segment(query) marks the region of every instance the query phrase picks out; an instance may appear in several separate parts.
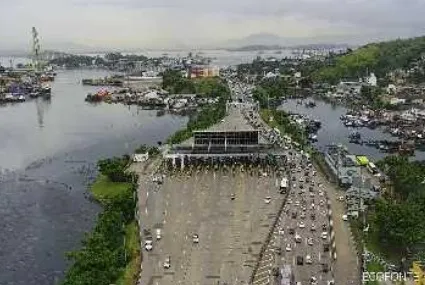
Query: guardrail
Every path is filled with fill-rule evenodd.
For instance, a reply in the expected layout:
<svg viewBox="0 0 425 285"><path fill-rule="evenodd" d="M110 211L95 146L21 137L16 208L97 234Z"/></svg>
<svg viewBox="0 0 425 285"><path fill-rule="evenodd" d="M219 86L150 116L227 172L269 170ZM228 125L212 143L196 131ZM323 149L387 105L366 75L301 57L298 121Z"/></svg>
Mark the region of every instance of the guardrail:
<svg viewBox="0 0 425 285"><path fill-rule="evenodd" d="M249 284L253 284L256 275L261 261L267 248L270 243L272 237L281 216L288 197L291 190L291 185L289 185L287 193L286 193L278 212L274 221L267 236L265 241L262 246L260 250L259 256L255 265L249 281ZM291 174L289 174L288 177L289 181L291 181Z"/></svg>

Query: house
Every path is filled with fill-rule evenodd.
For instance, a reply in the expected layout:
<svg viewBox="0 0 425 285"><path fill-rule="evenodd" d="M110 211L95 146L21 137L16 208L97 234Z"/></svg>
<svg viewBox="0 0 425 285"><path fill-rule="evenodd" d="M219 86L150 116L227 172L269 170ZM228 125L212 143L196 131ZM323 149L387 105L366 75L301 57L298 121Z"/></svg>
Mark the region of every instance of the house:
<svg viewBox="0 0 425 285"><path fill-rule="evenodd" d="M390 102L388 102L392 105L397 105L404 104L406 101L406 99L399 98L395 97L391 97L393 98L390 98Z"/></svg>
<svg viewBox="0 0 425 285"><path fill-rule="evenodd" d="M369 77L366 80L367 84L371 85L369 86L375 86L373 87L377 86L377 78L374 73L371 73Z"/></svg>

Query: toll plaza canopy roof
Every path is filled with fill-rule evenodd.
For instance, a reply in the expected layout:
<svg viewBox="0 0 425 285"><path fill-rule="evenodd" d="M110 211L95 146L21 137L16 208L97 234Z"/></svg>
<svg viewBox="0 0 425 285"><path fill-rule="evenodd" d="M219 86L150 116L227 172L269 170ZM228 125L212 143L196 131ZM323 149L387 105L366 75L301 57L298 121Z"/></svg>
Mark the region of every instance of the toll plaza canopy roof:
<svg viewBox="0 0 425 285"><path fill-rule="evenodd" d="M367 157L365 156L357 156L356 159L358 164L362 166L365 166L369 164L369 161Z"/></svg>

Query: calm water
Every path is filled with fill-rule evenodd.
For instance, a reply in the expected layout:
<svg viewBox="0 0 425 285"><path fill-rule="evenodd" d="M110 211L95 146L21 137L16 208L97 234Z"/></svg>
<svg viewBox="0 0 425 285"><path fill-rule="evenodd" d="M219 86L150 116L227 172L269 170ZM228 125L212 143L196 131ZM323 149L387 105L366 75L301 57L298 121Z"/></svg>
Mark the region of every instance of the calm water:
<svg viewBox="0 0 425 285"><path fill-rule="evenodd" d="M95 177L95 163L98 159L131 152L134 148L143 143L152 144L162 141L172 133L186 124L186 118L168 115L157 118L156 112L139 110L136 106L128 107L121 105L90 105L84 102L85 94L96 89L80 86L80 78L104 76L105 72L85 71L60 71L53 85L51 102L36 100L14 105L0 106L0 275L0 285L23 284L45 285L52 284L62 276L67 264L64 256L65 252L77 248L84 232L90 229L99 210L97 205L89 202L86 197L86 185Z"/></svg>
<svg viewBox="0 0 425 285"><path fill-rule="evenodd" d="M365 128L359 128L355 129L351 128L346 128L342 123L340 116L346 114L347 109L329 104L320 101L316 101L316 108L307 108L303 105L298 105L296 100L287 100L280 108L286 111L306 115L313 119L317 119L322 122L322 126L317 135L319 141L315 144L319 149L323 150L325 146L334 143L345 145L351 153L358 155L366 155L370 157L374 160L378 160L386 155L373 147L363 146L356 144L351 144L348 137L352 132L357 131L361 134L363 140L394 140L393 137L379 129L373 130ZM415 151L415 158L421 160L425 159L425 152L421 152Z"/></svg>

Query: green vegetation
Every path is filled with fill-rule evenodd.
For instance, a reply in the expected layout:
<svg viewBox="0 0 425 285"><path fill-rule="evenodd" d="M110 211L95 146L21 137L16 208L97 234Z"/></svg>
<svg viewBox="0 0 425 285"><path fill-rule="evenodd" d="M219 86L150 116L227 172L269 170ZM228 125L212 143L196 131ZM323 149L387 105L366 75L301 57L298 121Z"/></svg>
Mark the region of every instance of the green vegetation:
<svg viewBox="0 0 425 285"><path fill-rule="evenodd" d="M293 94L294 90L295 89L291 88L291 84L293 88L293 84L284 78L278 78L274 79L266 79L261 81L253 91L253 95L254 99L258 101L261 108L266 108L270 107L270 105L274 106L274 101L279 101L283 98Z"/></svg>
<svg viewBox="0 0 425 285"><path fill-rule="evenodd" d="M181 71L168 70L163 73L163 89L164 89L170 92L170 94L195 94L203 96L212 97L221 97L229 93L228 87L222 79L218 77L197 78L193 79L183 77Z"/></svg>
<svg viewBox="0 0 425 285"><path fill-rule="evenodd" d="M92 232L86 235L80 250L69 253L68 257L73 263L68 271L62 285L108 285L114 283L118 280L121 284L133 284L137 273L136 268L140 259L139 249L137 243L137 226L134 220L134 210L136 203L134 196L137 185L132 181L137 181L135 175L125 173L125 168L129 161L129 156L103 160L98 163L101 174L91 189L94 197L102 204L104 211L98 216L97 223Z"/></svg>
<svg viewBox="0 0 425 285"><path fill-rule="evenodd" d="M164 75L163 88L167 90L171 93L195 93L198 95L204 95L210 97L219 98L217 103L207 105L201 109L198 113L190 117L189 121L185 129L180 130L175 133L168 139L168 143L175 144L179 143L191 137L194 130L200 130L205 129L218 122L225 117L226 103L230 98L230 91L225 81L218 77L210 78L191 79L183 78L180 72L172 71L167 71Z"/></svg>
<svg viewBox="0 0 425 285"><path fill-rule="evenodd" d="M409 162L407 158L391 156L384 159L378 163L378 166L388 175L392 182L388 189L387 198L379 200L376 204L373 212L370 216L369 221L371 224L371 228L368 239L369 244L378 251L385 248L389 255L400 257L418 253L425 240L425 198L425 164L418 162Z"/></svg>
<svg viewBox="0 0 425 285"><path fill-rule="evenodd" d="M226 102L224 100L220 100L218 103L206 106L197 114L189 119L189 121L185 129L180 130L173 134L167 141L172 144L177 144L191 137L193 131L205 129L218 122L225 117L225 111L226 107L225 106Z"/></svg>
<svg viewBox="0 0 425 285"><path fill-rule="evenodd" d="M368 71L373 72L380 78L384 78L388 73L398 69L406 70L421 65L419 69L412 75L416 81L424 79L423 64L422 56L425 49L425 36L408 39L369 44L347 54L341 56L337 56L332 65L320 69L314 73L314 80L330 82L335 83L342 78L358 78L366 75Z"/></svg>
<svg viewBox="0 0 425 285"><path fill-rule="evenodd" d="M305 131L298 125L295 122L291 121L290 116L286 112L282 111L267 109L261 109L260 114L263 120L269 124L273 128L278 128L282 133L286 134L292 138L296 142L303 146L307 145L307 135ZM270 121L271 116L273 119L273 121Z"/></svg>
<svg viewBox="0 0 425 285"><path fill-rule="evenodd" d="M378 272L385 272L385 271L382 265L377 262L373 261L369 262L368 261L367 268L367 272L373 273ZM371 281L367 281L366 284L367 285L379 285L379 282L375 280Z"/></svg>
<svg viewBox="0 0 425 285"><path fill-rule="evenodd" d="M144 153L148 152L149 156L155 156L159 154L160 154L160 152L159 148L155 147L150 147L144 144L135 150L136 155L137 154L146 154Z"/></svg>

